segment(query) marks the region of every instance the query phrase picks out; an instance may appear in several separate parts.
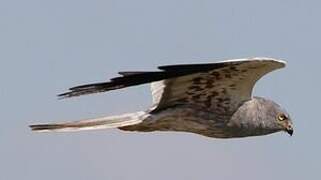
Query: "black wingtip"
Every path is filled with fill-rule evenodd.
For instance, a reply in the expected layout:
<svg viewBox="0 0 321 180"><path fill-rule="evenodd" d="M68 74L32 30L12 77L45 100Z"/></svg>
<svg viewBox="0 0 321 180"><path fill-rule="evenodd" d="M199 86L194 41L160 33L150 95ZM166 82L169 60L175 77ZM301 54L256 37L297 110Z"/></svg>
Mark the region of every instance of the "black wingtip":
<svg viewBox="0 0 321 180"><path fill-rule="evenodd" d="M114 86L110 87L109 88L108 83L102 83L98 85L96 84L86 85L77 87L74 87L69 89L70 91L60 94L57 95L59 100L69 98L76 97L84 95L88 95L96 93L101 93L107 91L113 90L115 89L124 88L121 86ZM85 87L86 86L86 88L82 88Z"/></svg>
<svg viewBox="0 0 321 180"><path fill-rule="evenodd" d="M57 95L59 101L60 100L66 99L68 98L77 97L83 95L85 95L90 94L82 91L70 91L68 92L67 92L60 94Z"/></svg>
<svg viewBox="0 0 321 180"><path fill-rule="evenodd" d="M158 67L160 71L134 71L118 72L121 76L110 79L108 82L100 82L91 84L87 84L73 87L69 89L69 91L58 95L58 99L62 99L91 94L95 93L99 93L123 88L162 80L186 75L201 72L205 72L210 70L224 67L227 64L222 63L216 64L218 63L211 63L207 64L194 64L172 65L162 66Z"/></svg>
<svg viewBox="0 0 321 180"><path fill-rule="evenodd" d="M60 100L68 98L75 97L74 92L70 90L70 91L63 93L57 95L58 100Z"/></svg>

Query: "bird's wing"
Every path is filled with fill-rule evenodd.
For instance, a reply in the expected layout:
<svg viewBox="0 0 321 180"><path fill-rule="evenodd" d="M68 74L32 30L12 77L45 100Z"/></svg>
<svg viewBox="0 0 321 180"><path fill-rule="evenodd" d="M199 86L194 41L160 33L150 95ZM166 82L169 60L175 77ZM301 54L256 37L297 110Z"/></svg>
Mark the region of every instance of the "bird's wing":
<svg viewBox="0 0 321 180"><path fill-rule="evenodd" d="M227 114L232 113L245 101L250 99L252 95L252 90L257 80L266 74L274 70L281 68L285 66L285 62L280 60L265 58L253 58L251 59L241 59L225 61L207 65L203 67L206 71L199 71L199 72L177 77L155 82L152 83L151 88L153 97L154 111L160 110L164 108L174 106L180 104L193 104L205 109L218 113ZM172 66L163 66L159 68L166 71L174 71L183 69L187 67L192 68L192 67L201 68L193 65L174 65Z"/></svg>
<svg viewBox="0 0 321 180"><path fill-rule="evenodd" d="M220 68L226 66L221 63L213 63L211 64L191 64L185 65L163 66L159 67L160 71L148 71L150 72L142 71L120 72L118 73L122 76L110 79L110 81L106 82L96 83L83 85L70 88L68 92L57 95L61 98L66 98L79 96L84 95L97 93L109 91L128 87L147 83L173 78L187 75L200 72L205 72L214 69Z"/></svg>
<svg viewBox="0 0 321 180"><path fill-rule="evenodd" d="M229 112L235 109L243 102L251 98L251 93L255 82L268 72L281 68L285 66L285 62L279 60L267 58L253 58L251 59L241 59L225 61L216 63L200 64L172 65L159 67L160 71L142 72L119 72L122 76L114 78L107 82L97 83L79 86L70 88L70 91L59 95L61 98L71 97L95 93L108 91L152 82L152 90L154 105L154 111L180 104L193 104L217 112Z"/></svg>

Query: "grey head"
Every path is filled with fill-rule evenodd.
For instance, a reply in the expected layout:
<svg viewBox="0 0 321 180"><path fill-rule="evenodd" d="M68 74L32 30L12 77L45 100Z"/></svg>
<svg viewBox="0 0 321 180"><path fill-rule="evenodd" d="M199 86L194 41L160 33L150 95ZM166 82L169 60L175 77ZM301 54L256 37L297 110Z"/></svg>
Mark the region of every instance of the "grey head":
<svg viewBox="0 0 321 180"><path fill-rule="evenodd" d="M287 133L292 136L294 131L293 128L293 124L290 116L281 106L274 102L270 100L260 97L253 97L252 99L246 102L241 106L239 108L233 115L231 119L228 124L229 130L233 132L233 134L239 137L254 136L265 135L269 134L283 131Z"/></svg>

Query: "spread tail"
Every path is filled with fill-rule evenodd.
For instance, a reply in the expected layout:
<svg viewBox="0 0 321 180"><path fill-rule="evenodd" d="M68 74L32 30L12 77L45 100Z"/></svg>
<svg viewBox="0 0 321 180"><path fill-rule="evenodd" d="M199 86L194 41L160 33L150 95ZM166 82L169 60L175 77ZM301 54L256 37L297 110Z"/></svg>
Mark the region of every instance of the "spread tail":
<svg viewBox="0 0 321 180"><path fill-rule="evenodd" d="M30 125L31 130L33 131L44 132L67 132L72 131L93 130L99 129L116 128L123 127L138 124L142 122L148 114L145 112L142 111L138 112L126 114L115 116L110 116L92 119L83 120L79 121L63 123L44 124Z"/></svg>

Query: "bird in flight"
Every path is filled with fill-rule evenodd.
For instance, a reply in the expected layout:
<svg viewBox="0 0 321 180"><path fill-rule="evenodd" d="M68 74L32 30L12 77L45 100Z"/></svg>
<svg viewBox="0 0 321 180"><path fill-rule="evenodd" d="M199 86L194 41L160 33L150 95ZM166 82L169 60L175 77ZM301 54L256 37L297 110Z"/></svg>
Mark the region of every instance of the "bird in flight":
<svg viewBox="0 0 321 180"><path fill-rule="evenodd" d="M59 132L117 128L127 131L138 131L142 132L161 131L174 131L194 133L209 137L218 138L234 138L266 135L282 131L286 132L292 136L293 132L293 124L290 115L280 106L276 103L266 98L252 96L252 91L255 84L262 76L272 71L285 67L286 63L280 60L269 58L251 58L247 59L237 59L205 64L188 64L160 66L158 71L139 71L119 72L120 76L109 80L111 81L78 86L70 88L68 92L58 95L60 98L67 98L84 95L109 91L147 83L151 83L151 88L153 100L153 104L148 110L120 115L62 123L30 125L32 131L49 132Z"/></svg>

